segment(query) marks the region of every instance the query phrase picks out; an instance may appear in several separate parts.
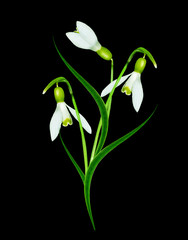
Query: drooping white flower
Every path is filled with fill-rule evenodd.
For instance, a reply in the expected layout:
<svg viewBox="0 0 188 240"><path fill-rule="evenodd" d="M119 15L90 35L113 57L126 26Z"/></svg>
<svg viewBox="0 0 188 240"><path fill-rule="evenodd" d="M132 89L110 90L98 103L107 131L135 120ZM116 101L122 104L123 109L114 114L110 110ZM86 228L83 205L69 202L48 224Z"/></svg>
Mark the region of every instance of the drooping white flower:
<svg viewBox="0 0 188 240"><path fill-rule="evenodd" d="M65 127L73 124L73 122L70 114L71 113L74 118L78 121L77 115L75 110L65 103L64 98L64 93L62 88L58 87L57 87L54 92L57 103L57 105L54 113L51 119L50 124L50 130L51 140L54 141L57 137L61 128L61 124L62 125ZM80 114L79 113L82 126L87 132L91 134L92 132L91 128L89 124L85 118Z"/></svg>
<svg viewBox="0 0 188 240"><path fill-rule="evenodd" d="M125 83L123 86L121 91L127 95L131 95L132 93L132 100L133 106L136 112L138 112L142 103L144 94L143 95L143 90L141 80L141 74L144 69L146 64L146 60L143 58L139 58L136 63L135 66L135 70L131 73L122 77L119 82L117 86L117 87L124 83L125 81ZM103 97L110 93L112 90L117 80L117 79L113 81L102 91L101 96L102 97Z"/></svg>
<svg viewBox="0 0 188 240"><path fill-rule="evenodd" d="M140 108L143 98L143 90L141 82L141 74L136 72L132 72L132 73L125 76L121 78L119 83L118 86L125 82L126 80L126 82L122 88L122 92L126 94L127 95L131 95L132 92L132 101L134 109L138 112ZM112 90L117 80L117 79L112 82L102 91L101 96L102 97L103 97L110 93ZM128 81L127 79L128 77Z"/></svg>
<svg viewBox="0 0 188 240"><path fill-rule="evenodd" d="M69 125L72 125L73 123L72 119L70 114L71 112L72 116L77 120L76 111L65 103L66 102L59 102L53 115L50 122L50 130L51 140L54 141L57 137L59 133L62 124L65 127ZM91 134L92 132L91 128L89 124L85 118L80 114L80 118L82 125L82 126L87 132ZM70 113L68 112L70 111Z"/></svg>
<svg viewBox="0 0 188 240"><path fill-rule="evenodd" d="M78 21L76 23L76 28L77 30L73 32L67 32L66 35L73 44L78 47L82 49L86 49L91 50L95 52L101 57L106 60L110 60L112 59L112 55L110 51L106 48L101 46L95 33L89 26L82 22Z"/></svg>

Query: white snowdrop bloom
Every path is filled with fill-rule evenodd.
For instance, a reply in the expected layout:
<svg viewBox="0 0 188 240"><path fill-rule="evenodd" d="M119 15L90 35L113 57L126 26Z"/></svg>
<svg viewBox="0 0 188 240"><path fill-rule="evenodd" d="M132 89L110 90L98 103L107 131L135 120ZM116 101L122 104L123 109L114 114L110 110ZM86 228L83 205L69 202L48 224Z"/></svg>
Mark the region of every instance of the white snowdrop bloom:
<svg viewBox="0 0 188 240"><path fill-rule="evenodd" d="M61 124L62 125L65 127L69 125L72 125L73 123L70 113L71 113L73 117L77 120L79 120L77 118L76 111L64 102L64 92L62 88L58 87L56 87L54 91L55 92L55 96L57 103L57 105L54 113L51 119L50 124L50 130L51 140L54 141L57 137L61 128ZM92 132L91 128L89 124L85 118L80 114L79 113L82 126L87 132L91 134Z"/></svg>
<svg viewBox="0 0 188 240"><path fill-rule="evenodd" d="M110 60L112 59L112 55L110 51L106 48L101 46L95 33L89 26L82 22L78 21L76 23L76 28L77 30L73 32L67 32L66 35L73 44L78 47L82 49L86 49L91 50L98 53L99 56L106 60Z"/></svg>
<svg viewBox="0 0 188 240"><path fill-rule="evenodd" d="M131 73L122 77L119 82L117 86L117 87L124 83L125 81L125 83L123 86L121 91L127 95L131 95L132 93L132 100L133 106L136 112L138 112L142 103L144 94L143 95L143 90L141 80L141 74L144 69L146 64L146 60L143 58L139 58L136 63L134 71ZM110 93L112 90L117 80L117 79L113 81L102 91L101 96L102 97L103 97Z"/></svg>
<svg viewBox="0 0 188 240"><path fill-rule="evenodd" d="M97 37L94 31L87 25L86 24L79 21L76 22L77 29L78 30L74 32L70 32L66 33L66 35L73 44L78 47L84 49L89 49L95 51L95 52L101 49L101 45L98 41Z"/></svg>

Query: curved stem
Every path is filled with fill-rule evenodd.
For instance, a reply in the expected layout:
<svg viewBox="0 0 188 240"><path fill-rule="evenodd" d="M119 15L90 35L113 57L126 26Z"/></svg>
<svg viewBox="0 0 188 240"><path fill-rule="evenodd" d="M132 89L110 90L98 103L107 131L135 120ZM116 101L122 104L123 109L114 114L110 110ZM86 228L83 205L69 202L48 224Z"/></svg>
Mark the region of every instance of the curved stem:
<svg viewBox="0 0 188 240"><path fill-rule="evenodd" d="M95 153L97 146L98 140L100 133L102 124L102 120L100 117L100 119L96 133L94 142L91 155L90 159L90 163L91 163L95 155Z"/></svg>
<svg viewBox="0 0 188 240"><path fill-rule="evenodd" d="M109 117L111 108L112 97L117 86L121 78L125 72L128 66L128 65L132 59L136 52L143 52L142 48L138 48L134 50L130 55L119 76L111 92L110 93L108 98L106 102L106 105L108 117ZM100 119L98 127L97 132L94 143L91 156L90 162L93 161L94 156L101 150L103 146L101 146L96 149L98 140L101 127L101 119ZM113 59L111 62L111 82L113 79Z"/></svg>
<svg viewBox="0 0 188 240"><path fill-rule="evenodd" d="M102 118L100 118L100 119L96 133L94 142L91 155L90 159L90 163L93 159L96 151L98 140L100 133L102 125ZM114 81L113 80L113 72L114 72L113 70L114 66L113 59L111 59L111 71L110 82ZM111 100L108 104L108 106L106 103L107 112L109 118L111 107Z"/></svg>
<svg viewBox="0 0 188 240"><path fill-rule="evenodd" d="M113 80L114 65L113 59L111 59L111 77L110 82L114 81ZM112 98L111 98L108 104L106 104L108 116L109 118L111 108L112 100Z"/></svg>
<svg viewBox="0 0 188 240"><path fill-rule="evenodd" d="M121 78L126 70L129 63L132 59L132 58L137 51L136 51L137 49L133 51L130 55L128 59L119 76L106 102L107 113L109 117L110 114L111 106L112 97L114 93L115 89L117 86ZM93 159L96 153L97 154L102 148L102 147L96 149L98 139L101 127L101 119L100 119L97 131L97 134L96 134L94 143L91 156L90 162L94 160ZM111 82L113 79L113 59L111 62Z"/></svg>
<svg viewBox="0 0 188 240"><path fill-rule="evenodd" d="M82 141L83 153L84 157L85 173L87 173L88 167L88 162L87 149L85 137L83 129L81 122L81 121L79 113L75 99L73 95L73 93L71 94L72 98L72 102L74 106L78 120L80 129L81 137Z"/></svg>

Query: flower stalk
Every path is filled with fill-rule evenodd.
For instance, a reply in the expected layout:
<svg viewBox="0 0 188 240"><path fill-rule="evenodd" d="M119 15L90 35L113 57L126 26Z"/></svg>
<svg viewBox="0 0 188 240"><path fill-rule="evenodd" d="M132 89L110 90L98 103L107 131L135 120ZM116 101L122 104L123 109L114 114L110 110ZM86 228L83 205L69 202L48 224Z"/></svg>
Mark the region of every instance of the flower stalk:
<svg viewBox="0 0 188 240"><path fill-rule="evenodd" d="M94 158L95 154L97 154L98 151L97 146L98 140L99 138L102 125L102 119L100 118L98 126L96 132L95 139L93 145L92 151L90 159L90 164ZM114 68L114 62L112 58L111 60L111 69L110 82L114 81L113 80ZM111 107L112 99L112 97L108 103L106 103L106 107L108 116L109 118ZM97 152L96 150L97 148Z"/></svg>

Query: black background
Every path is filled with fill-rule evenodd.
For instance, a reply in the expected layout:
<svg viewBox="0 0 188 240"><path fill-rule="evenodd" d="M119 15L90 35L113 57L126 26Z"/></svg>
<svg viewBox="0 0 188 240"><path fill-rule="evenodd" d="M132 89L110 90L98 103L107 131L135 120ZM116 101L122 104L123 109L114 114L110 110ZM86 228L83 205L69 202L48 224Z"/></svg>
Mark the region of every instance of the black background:
<svg viewBox="0 0 188 240"><path fill-rule="evenodd" d="M105 61L92 51L79 49L72 44L64 34L75 29L77 20L86 23L94 30L101 44L112 52L114 61L114 78L117 78L131 52L138 47L144 47L152 53L158 65L156 70L148 58L146 67L142 75L142 81L144 92L144 100L138 113L133 109L131 97L126 96L117 89L113 97L109 132L105 145L126 134L145 120L158 104L158 109L149 122L136 134L106 156L96 169L91 186L91 202L97 233L120 233L144 236L149 235L156 236L166 228L168 211L167 194L169 181L166 176L168 160L163 157L166 139L161 137L164 124L163 90L160 84L164 77L165 67L165 57L161 55L171 28L167 28L169 19L164 19L164 13L165 9L154 5L123 5L117 2L107 4L89 3L85 4L54 4L26 7L21 21L17 24L19 31L19 45L22 50L22 64L19 70L20 74L20 83L18 93L21 97L16 103L22 106L20 110L22 116L20 120L22 133L18 127L14 136L19 136L18 161L9 163L12 174L9 193L10 194L7 218L16 226L13 231L23 234L22 228L28 236L37 233L42 236L47 236L57 234L62 238L66 232L72 233L94 233L85 206L83 191L83 185L80 178L64 150L59 139L51 142L49 130L49 123L56 106L52 89L42 96L43 88L53 79L60 76L66 77L71 83L80 113L84 115L92 127L93 135L85 133L89 156L91 151L95 131L97 127L100 115L95 102L85 89L64 65L57 53L53 44L52 37L54 37L58 47L67 61L100 93L110 80L110 62ZM84 170L82 151L78 124L75 119L73 125L60 130L67 146L79 165ZM129 65L126 73L132 72L136 60L143 54L137 54ZM67 89L62 83L66 95L65 101L72 106L70 97ZM23 103L28 103L24 109Z"/></svg>

